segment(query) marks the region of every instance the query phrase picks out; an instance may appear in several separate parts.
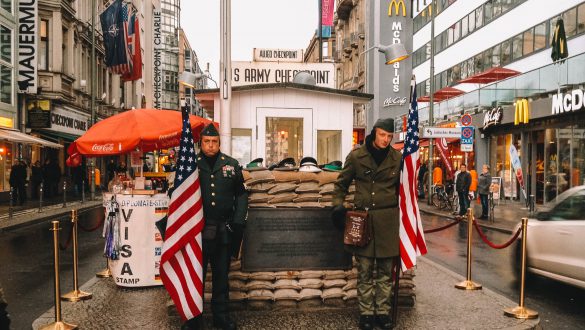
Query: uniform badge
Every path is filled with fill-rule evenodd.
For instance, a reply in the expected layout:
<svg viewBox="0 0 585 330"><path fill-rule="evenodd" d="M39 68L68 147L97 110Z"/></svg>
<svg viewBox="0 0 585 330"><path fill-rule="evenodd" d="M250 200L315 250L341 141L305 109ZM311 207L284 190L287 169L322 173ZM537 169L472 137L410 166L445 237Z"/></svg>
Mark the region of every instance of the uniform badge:
<svg viewBox="0 0 585 330"><path fill-rule="evenodd" d="M230 165L226 165L222 167L223 178L224 177L231 177L235 174L235 170L234 166Z"/></svg>

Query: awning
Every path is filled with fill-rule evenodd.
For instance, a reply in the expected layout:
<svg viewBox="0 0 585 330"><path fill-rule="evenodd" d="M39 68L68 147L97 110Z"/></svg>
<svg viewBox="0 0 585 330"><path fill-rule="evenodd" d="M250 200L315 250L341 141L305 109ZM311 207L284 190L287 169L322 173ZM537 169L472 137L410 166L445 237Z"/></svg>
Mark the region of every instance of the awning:
<svg viewBox="0 0 585 330"><path fill-rule="evenodd" d="M42 147L59 148L63 148L63 146L59 144L36 137L26 134L20 132L15 130L4 129L0 129L0 141L4 141L11 142L28 144L33 145L37 145Z"/></svg>
<svg viewBox="0 0 585 330"><path fill-rule="evenodd" d="M519 74L520 72L513 70L501 67L494 67L482 72L474 75L462 80L461 80L456 83L472 83L485 84L490 83L511 77Z"/></svg>
<svg viewBox="0 0 585 330"><path fill-rule="evenodd" d="M461 90L451 87L447 86L433 93L434 98L433 99L434 102L440 102L450 98L458 96L464 94L465 92ZM422 96L417 99L418 102L430 102L430 97L428 96Z"/></svg>

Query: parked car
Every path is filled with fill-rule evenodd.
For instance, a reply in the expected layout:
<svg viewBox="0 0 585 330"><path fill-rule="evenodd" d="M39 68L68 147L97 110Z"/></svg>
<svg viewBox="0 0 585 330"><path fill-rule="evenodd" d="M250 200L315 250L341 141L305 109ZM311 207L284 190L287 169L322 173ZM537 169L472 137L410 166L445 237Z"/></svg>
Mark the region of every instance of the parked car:
<svg viewBox="0 0 585 330"><path fill-rule="evenodd" d="M585 289L585 186L578 186L561 193L556 200L549 203L543 207L543 211L537 213L535 218L530 218L528 222L527 237L527 273L536 274ZM518 271L520 270L521 244L520 239L515 250L516 254L513 260Z"/></svg>

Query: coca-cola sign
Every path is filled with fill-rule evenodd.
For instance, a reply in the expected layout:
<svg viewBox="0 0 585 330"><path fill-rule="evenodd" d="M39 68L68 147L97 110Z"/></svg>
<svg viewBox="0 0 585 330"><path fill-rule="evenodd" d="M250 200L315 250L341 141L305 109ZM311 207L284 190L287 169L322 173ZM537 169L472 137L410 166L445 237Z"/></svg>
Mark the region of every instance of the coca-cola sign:
<svg viewBox="0 0 585 330"><path fill-rule="evenodd" d="M503 118L503 109L500 107L496 107L498 108L493 108L493 109L486 112L484 116L483 129L485 129L491 126L497 125L501 123Z"/></svg>
<svg viewBox="0 0 585 330"><path fill-rule="evenodd" d="M103 153L108 152L112 152L114 149L114 145L113 143L109 143L107 144L94 144L92 147L92 151L97 152Z"/></svg>

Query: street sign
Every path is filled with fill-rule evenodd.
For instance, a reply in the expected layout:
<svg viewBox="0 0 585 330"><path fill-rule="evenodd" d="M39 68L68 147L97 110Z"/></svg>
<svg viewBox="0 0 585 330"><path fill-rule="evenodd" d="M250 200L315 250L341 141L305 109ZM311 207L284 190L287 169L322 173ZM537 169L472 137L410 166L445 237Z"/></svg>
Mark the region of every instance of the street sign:
<svg viewBox="0 0 585 330"><path fill-rule="evenodd" d="M461 128L461 139L460 143L462 152L469 152L473 151L474 130L474 126L466 126Z"/></svg>
<svg viewBox="0 0 585 330"><path fill-rule="evenodd" d="M461 125L464 126L470 126L472 123L472 118L470 114L464 114L461 118Z"/></svg>
<svg viewBox="0 0 585 330"><path fill-rule="evenodd" d="M464 152L472 152L473 150L473 144L461 144L461 151Z"/></svg>
<svg viewBox="0 0 585 330"><path fill-rule="evenodd" d="M425 138L460 138L461 134L461 127L450 128L452 127L424 127L422 131L422 137Z"/></svg>

